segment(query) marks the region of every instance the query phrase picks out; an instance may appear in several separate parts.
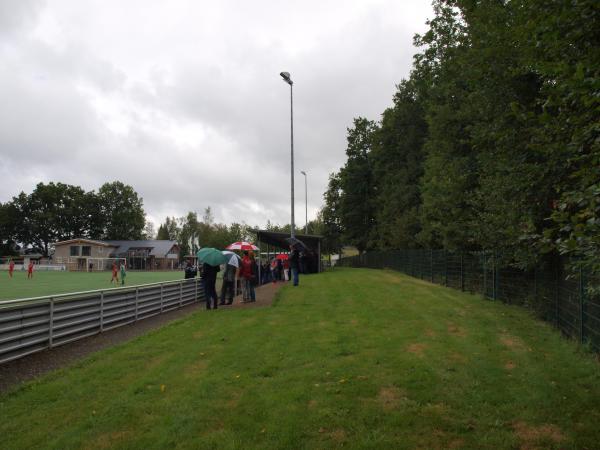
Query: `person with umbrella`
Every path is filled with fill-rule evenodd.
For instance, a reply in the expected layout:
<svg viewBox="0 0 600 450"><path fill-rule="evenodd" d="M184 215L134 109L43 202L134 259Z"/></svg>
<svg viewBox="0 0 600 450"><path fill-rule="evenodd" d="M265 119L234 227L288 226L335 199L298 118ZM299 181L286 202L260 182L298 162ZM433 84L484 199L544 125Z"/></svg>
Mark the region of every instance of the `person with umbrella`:
<svg viewBox="0 0 600 450"><path fill-rule="evenodd" d="M218 301L216 290L216 282L217 274L220 270L219 266L226 262L226 258L219 250L212 248L203 248L197 252L198 260L203 262L201 276L204 287L204 291L206 300L206 307L209 311L212 305L212 309L217 309Z"/></svg>

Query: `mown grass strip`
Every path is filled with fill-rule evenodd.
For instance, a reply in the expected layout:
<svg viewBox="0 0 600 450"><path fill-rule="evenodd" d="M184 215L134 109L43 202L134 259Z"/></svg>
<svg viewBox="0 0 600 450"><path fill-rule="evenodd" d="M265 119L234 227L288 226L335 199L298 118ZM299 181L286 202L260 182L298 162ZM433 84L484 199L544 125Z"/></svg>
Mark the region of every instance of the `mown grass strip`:
<svg viewBox="0 0 600 450"><path fill-rule="evenodd" d="M353 448L594 448L600 440L600 368L594 358L521 309L487 301L392 272L363 269L337 270L329 273L302 278L300 287L287 286L273 307L242 310L203 311L129 343L98 353L70 368L52 374L0 398L0 434L10 448L258 448L325 448L342 446Z"/></svg>

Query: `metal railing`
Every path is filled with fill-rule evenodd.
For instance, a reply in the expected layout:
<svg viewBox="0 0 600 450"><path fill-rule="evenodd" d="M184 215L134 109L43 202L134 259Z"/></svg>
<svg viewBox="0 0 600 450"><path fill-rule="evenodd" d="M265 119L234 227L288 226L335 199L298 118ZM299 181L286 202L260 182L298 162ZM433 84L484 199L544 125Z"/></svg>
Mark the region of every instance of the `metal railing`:
<svg viewBox="0 0 600 450"><path fill-rule="evenodd" d="M442 250L399 250L397 251L374 251L340 260L339 265L350 267L385 268L399 271L411 276L449 287L480 294L486 298L510 304L518 304L534 310L539 317L551 323L565 335L591 347L595 352L600 352L600 296L597 291L589 287L600 285L599 280L588 275L576 262L563 258L554 257L529 270L523 270L506 263L498 252L450 252Z"/></svg>
<svg viewBox="0 0 600 450"><path fill-rule="evenodd" d="M37 352L58 346L173 310L204 299L204 292L201 281L196 278L171 282L162 282L122 288L116 288L6 301L0 302L0 364Z"/></svg>

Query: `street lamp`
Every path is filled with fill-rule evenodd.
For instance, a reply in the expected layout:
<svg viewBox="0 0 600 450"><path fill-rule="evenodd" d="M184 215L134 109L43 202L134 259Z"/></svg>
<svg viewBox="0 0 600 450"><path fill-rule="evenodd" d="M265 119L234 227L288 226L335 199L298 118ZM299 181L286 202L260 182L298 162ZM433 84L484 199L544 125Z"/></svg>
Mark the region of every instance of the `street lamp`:
<svg viewBox="0 0 600 450"><path fill-rule="evenodd" d="M308 229L307 210L307 174L305 171L301 171L305 178L305 235L309 234L308 233Z"/></svg>
<svg viewBox="0 0 600 450"><path fill-rule="evenodd" d="M281 72L280 74L283 79L290 87L290 102L291 134L291 237L294 238L295 236L294 223L294 163L293 130L293 83L288 72Z"/></svg>

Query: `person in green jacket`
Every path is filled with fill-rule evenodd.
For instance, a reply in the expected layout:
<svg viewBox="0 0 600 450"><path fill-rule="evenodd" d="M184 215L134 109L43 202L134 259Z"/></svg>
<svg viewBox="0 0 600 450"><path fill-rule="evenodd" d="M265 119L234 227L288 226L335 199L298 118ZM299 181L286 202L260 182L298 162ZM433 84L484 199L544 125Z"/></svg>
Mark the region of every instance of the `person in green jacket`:
<svg viewBox="0 0 600 450"><path fill-rule="evenodd" d="M120 266L121 284L123 285L125 284L125 280L126 274L125 264L123 263L122 262Z"/></svg>

